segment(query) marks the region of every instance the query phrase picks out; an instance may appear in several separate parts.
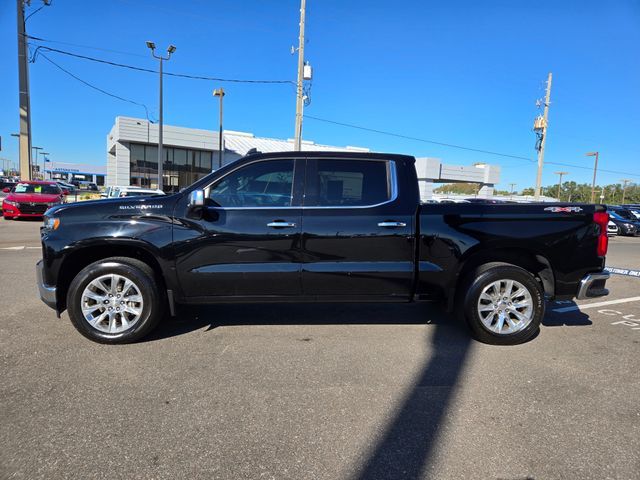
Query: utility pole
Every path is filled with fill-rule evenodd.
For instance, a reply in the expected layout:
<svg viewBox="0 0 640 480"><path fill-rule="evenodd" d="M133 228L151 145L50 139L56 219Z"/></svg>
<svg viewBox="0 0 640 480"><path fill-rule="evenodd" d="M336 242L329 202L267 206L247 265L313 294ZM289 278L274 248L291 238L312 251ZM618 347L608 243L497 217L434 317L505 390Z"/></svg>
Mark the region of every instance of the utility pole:
<svg viewBox="0 0 640 480"><path fill-rule="evenodd" d="M218 96L220 98L219 113L219 163L218 168L221 168L223 163L223 152L224 148L223 131L223 99L225 92L223 88L214 89L213 93L214 97Z"/></svg>
<svg viewBox="0 0 640 480"><path fill-rule="evenodd" d="M595 191L596 181L598 162L599 156L599 152L595 151L597 152L589 152L584 155L587 156L595 156L594 169L592 184L591 199L591 203L595 203Z"/></svg>
<svg viewBox="0 0 640 480"><path fill-rule="evenodd" d="M542 121L541 130L541 139L538 154L538 166L535 193L535 200L539 200L541 189L542 175L544 160L544 153L546 141L548 125L548 116L552 82L552 73L550 72L548 76Z"/></svg>
<svg viewBox="0 0 640 480"><path fill-rule="evenodd" d="M27 40L25 20L25 0L17 0L18 63L19 77L19 114L20 118L19 149L20 177L23 180L32 180L31 161L31 118L29 88L29 76L27 46Z"/></svg>
<svg viewBox="0 0 640 480"><path fill-rule="evenodd" d="M625 202L626 187L629 182L630 184L631 180L629 179L621 179L621 182L623 182L622 199L621 204L624 204Z"/></svg>
<svg viewBox="0 0 640 480"><path fill-rule="evenodd" d="M559 175L558 190L557 197L558 195L558 200L561 201L561 190L562 178L563 176L568 174L570 172L558 171L559 172L555 172L553 173Z"/></svg>
<svg viewBox="0 0 640 480"><path fill-rule="evenodd" d="M175 45L170 45L167 49L167 56L166 58L161 55L155 55L155 43L147 40L146 45L152 52L152 56L159 60L159 126L158 149L158 189L163 190L163 62L169 60L176 49Z"/></svg>
<svg viewBox="0 0 640 480"><path fill-rule="evenodd" d="M509 183L509 184L511 188L510 195L512 198L513 194L515 185L518 185L515 183Z"/></svg>
<svg viewBox="0 0 640 480"><path fill-rule="evenodd" d="M298 58L297 87L296 104L295 133L294 138L294 151L301 151L302 132L303 112L304 105L303 94L304 57L305 33L305 22L306 0L301 0L300 14L299 35Z"/></svg>

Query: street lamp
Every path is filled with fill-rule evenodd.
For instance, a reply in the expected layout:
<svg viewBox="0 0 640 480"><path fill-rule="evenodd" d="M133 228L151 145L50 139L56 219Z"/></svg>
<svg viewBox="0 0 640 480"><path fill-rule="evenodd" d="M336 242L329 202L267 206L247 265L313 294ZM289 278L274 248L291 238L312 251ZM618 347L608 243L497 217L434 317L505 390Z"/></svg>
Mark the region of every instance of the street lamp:
<svg viewBox="0 0 640 480"><path fill-rule="evenodd" d="M45 155L49 155L49 152L41 152L41 154L43 157L43 162L41 176L42 176L42 180L45 180L45 163L47 159L46 159Z"/></svg>
<svg viewBox="0 0 640 480"><path fill-rule="evenodd" d="M220 101L219 105L219 163L218 168L222 168L223 158L223 98L225 94L223 87L218 89L214 89L213 94L214 97L219 97Z"/></svg>
<svg viewBox="0 0 640 480"><path fill-rule="evenodd" d="M18 140L18 154L19 156L20 146L20 134L18 133L12 133L10 134L12 137L16 137ZM18 162L18 167L20 166L19 163L19 159Z"/></svg>
<svg viewBox="0 0 640 480"><path fill-rule="evenodd" d="M561 188L562 178L563 176L568 174L569 172L562 171L558 171L553 173L559 175L558 190L558 200L561 201Z"/></svg>
<svg viewBox="0 0 640 480"><path fill-rule="evenodd" d="M163 190L163 61L168 61L177 48L173 45L170 45L167 49L167 56L166 58L160 55L155 55L155 50L156 46L154 42L148 41L147 40L146 45L151 51L153 57L159 60L159 126L158 149L158 188Z"/></svg>
<svg viewBox="0 0 640 480"><path fill-rule="evenodd" d="M597 152L589 152L584 155L587 156L595 156L594 171L592 184L591 203L595 203L595 189L596 179L598 160L599 156L599 152L595 151Z"/></svg>
<svg viewBox="0 0 640 480"><path fill-rule="evenodd" d="M36 150L35 165L37 169L38 161L38 156L39 150L40 150L44 149L42 147L38 147L32 146L32 150ZM35 171L34 173L33 165L31 169L31 174L30 179L34 177L35 175Z"/></svg>

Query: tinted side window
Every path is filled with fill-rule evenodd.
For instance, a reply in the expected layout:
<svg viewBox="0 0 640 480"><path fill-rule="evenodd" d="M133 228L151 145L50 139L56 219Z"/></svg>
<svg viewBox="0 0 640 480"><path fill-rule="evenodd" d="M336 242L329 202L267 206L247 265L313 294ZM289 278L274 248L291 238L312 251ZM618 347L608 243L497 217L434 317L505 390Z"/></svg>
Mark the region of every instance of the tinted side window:
<svg viewBox="0 0 640 480"><path fill-rule="evenodd" d="M307 192L312 194L307 196L306 206L364 206L378 204L390 200L391 192L389 177L389 162L385 161L365 160L322 160L317 160L317 173L312 173L308 179Z"/></svg>
<svg viewBox="0 0 640 480"><path fill-rule="evenodd" d="M268 160L254 163L241 168L229 174L211 187L209 197L210 202L221 207L286 207L291 206L292 198L294 160Z"/></svg>

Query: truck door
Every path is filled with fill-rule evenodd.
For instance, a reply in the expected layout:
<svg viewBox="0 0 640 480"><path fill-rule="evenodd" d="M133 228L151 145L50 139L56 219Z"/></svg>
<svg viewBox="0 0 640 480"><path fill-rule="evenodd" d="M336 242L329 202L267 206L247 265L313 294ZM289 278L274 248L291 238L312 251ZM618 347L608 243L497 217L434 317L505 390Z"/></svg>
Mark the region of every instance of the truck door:
<svg viewBox="0 0 640 480"><path fill-rule="evenodd" d="M304 202L302 218L302 252L303 256L302 281L304 295L334 297L341 299L390 299L407 300L411 292L414 273L414 217L417 206L414 201L408 202L399 189L398 172L405 172L392 160L363 158L309 158L307 161Z"/></svg>
<svg viewBox="0 0 640 480"><path fill-rule="evenodd" d="M185 297L203 297L248 296L292 296L301 294L301 265L300 261L301 209L294 199L294 179L297 174L295 165L304 166L300 161L289 158L281 159L267 158L248 163L230 172L205 189L205 205L202 218L195 219L181 218L182 226L174 226L174 244L176 251L176 269Z"/></svg>

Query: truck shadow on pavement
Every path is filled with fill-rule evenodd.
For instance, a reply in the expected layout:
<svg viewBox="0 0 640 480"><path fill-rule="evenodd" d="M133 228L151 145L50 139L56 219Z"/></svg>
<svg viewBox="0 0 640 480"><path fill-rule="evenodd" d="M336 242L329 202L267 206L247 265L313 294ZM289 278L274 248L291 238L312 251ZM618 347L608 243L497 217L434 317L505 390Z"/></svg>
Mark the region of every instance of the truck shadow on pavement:
<svg viewBox="0 0 640 480"><path fill-rule="evenodd" d="M585 326L592 325L593 323L588 315L577 309L563 312L555 312L554 309L573 308L577 306L576 302L572 301L566 303L558 304L551 303L547 304L546 313L542 321L543 325L548 327L569 326Z"/></svg>
<svg viewBox="0 0 640 480"><path fill-rule="evenodd" d="M206 327L208 332L220 326L249 325L272 325L395 324L431 324L428 333L427 358L407 393L390 414L390 420L375 438L374 443L365 454L359 471L353 478L360 480L437 478L435 455L442 430L472 351L478 345L462 322L436 305L414 304L405 305L375 304L252 304L246 305L222 305L191 307L181 307L176 318L166 320L147 341L152 341L183 334ZM550 303L543 324L547 326L576 325L590 325L589 317L578 310L562 313L552 312L554 307ZM511 347L489 347L507 349Z"/></svg>
<svg viewBox="0 0 640 480"><path fill-rule="evenodd" d="M433 329L429 332L426 360L409 391L390 415L391 419L384 430L380 431L355 478L363 480L374 479L416 479L428 474L431 458L437 444L441 425L446 415L452 398L456 391L470 351L474 344L465 325L453 316L446 313L438 306L421 304L399 305L377 304L314 304L311 309L309 304L296 304L278 305L269 304L265 305L223 305L180 308L178 317L164 322L148 340L153 341L185 333L208 326L207 332L219 326L248 325L399 324L432 324Z"/></svg>

